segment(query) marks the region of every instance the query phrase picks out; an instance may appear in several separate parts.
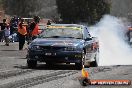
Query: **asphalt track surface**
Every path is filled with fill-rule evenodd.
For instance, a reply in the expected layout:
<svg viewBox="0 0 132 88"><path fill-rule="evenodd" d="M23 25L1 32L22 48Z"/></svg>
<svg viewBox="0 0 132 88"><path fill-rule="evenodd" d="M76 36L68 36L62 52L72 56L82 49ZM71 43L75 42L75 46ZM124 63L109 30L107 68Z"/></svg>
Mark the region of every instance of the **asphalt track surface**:
<svg viewBox="0 0 132 88"><path fill-rule="evenodd" d="M33 69L31 69L27 68L26 61L26 49L21 51L18 50L18 43L11 43L10 46L5 46L4 43L0 43L0 88L132 88L132 86L131 85L127 86L113 86L115 85L109 86L99 86L91 85L85 86L85 87L80 84L81 80L81 72L80 70L76 70L74 64L67 65L63 64L59 64L50 66L48 66L44 63L38 63L38 64L37 68ZM86 71L88 71L90 80L91 79L127 79L132 80L132 66L128 65L130 66L105 66L95 67L85 68Z"/></svg>

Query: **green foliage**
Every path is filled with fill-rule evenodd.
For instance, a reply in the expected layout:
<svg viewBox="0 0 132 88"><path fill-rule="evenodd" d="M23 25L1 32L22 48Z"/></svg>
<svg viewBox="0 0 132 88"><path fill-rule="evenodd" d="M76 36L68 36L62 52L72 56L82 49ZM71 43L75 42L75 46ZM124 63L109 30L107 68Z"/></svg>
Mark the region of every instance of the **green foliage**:
<svg viewBox="0 0 132 88"><path fill-rule="evenodd" d="M2 8L3 2L3 0L0 0L0 8Z"/></svg>
<svg viewBox="0 0 132 88"><path fill-rule="evenodd" d="M40 9L38 5L38 4L37 0L4 0L4 4L5 12L10 15L15 15L27 17L31 15L32 15L32 13L38 10L39 9ZM40 5L41 7L41 4Z"/></svg>
<svg viewBox="0 0 132 88"><path fill-rule="evenodd" d="M56 9L56 1L54 0L2 0L3 2L4 9L6 14L10 15L11 16L16 15L22 17L31 17L35 15L39 15L41 17L45 17L49 18L55 15L55 16L58 15Z"/></svg>
<svg viewBox="0 0 132 88"><path fill-rule="evenodd" d="M58 9L58 11L60 14L61 19L63 19L63 22L68 23L73 23L84 22L88 22L89 24L93 24L98 21L99 21L102 16L102 15L107 14L110 12L110 4L105 2L104 0L56 0L57 5Z"/></svg>

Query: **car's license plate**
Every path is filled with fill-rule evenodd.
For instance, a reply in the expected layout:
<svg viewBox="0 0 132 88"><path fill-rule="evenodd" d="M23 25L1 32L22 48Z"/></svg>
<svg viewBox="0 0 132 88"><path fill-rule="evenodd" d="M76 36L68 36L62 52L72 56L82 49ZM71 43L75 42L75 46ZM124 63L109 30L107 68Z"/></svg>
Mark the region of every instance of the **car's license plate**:
<svg viewBox="0 0 132 88"><path fill-rule="evenodd" d="M45 53L45 55L49 56L53 54L51 53Z"/></svg>

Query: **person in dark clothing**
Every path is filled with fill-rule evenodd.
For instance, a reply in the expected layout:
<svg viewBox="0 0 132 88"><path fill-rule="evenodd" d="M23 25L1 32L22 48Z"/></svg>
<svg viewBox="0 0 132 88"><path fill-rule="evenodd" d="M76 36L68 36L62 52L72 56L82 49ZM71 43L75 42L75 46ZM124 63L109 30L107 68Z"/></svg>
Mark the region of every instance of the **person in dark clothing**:
<svg viewBox="0 0 132 88"><path fill-rule="evenodd" d="M3 23L0 24L1 26L1 30L4 30L7 24L6 23L6 19L3 19Z"/></svg>
<svg viewBox="0 0 132 88"><path fill-rule="evenodd" d="M49 21L48 19L47 25L51 25L50 19Z"/></svg>
<svg viewBox="0 0 132 88"><path fill-rule="evenodd" d="M0 35L0 42L4 37L4 30L6 26L6 19L3 19L3 23L0 23L1 28Z"/></svg>
<svg viewBox="0 0 132 88"><path fill-rule="evenodd" d="M18 39L16 39L18 36L15 37L14 34L17 33L17 30L19 18L16 16L14 16L10 21L10 34L12 37L12 41L10 42L14 42Z"/></svg>
<svg viewBox="0 0 132 88"><path fill-rule="evenodd" d="M27 44L29 44L31 40L31 33L30 26L31 22L29 21L28 20L27 27L27 34L26 38Z"/></svg>

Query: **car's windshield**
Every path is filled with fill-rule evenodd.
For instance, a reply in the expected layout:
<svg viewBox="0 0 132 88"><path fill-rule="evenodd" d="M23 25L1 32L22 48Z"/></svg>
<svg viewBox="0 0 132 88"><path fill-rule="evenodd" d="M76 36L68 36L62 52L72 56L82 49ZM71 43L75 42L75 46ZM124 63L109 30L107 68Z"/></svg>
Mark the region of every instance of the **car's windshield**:
<svg viewBox="0 0 132 88"><path fill-rule="evenodd" d="M65 28L61 27L63 28L59 28L55 27L57 28L46 28L39 36L39 38L48 38L46 37L50 38L54 38L52 37L59 38L77 38L82 39L82 29L81 28L73 27L63 27Z"/></svg>

